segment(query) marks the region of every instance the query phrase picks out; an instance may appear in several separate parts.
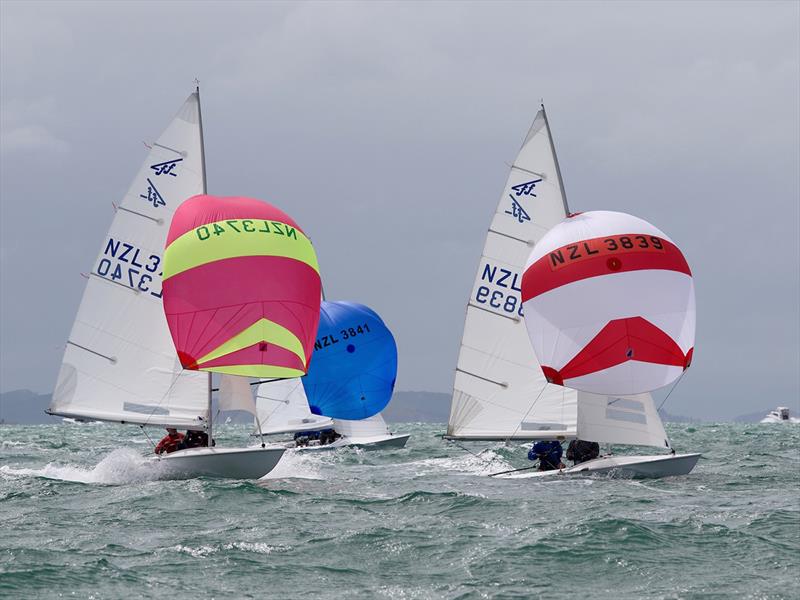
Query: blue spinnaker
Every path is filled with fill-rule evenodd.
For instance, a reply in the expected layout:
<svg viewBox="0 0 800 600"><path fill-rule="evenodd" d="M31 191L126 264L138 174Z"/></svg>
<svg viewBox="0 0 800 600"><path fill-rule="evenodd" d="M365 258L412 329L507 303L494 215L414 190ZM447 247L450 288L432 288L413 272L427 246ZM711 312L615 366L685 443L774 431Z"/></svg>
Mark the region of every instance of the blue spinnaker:
<svg viewBox="0 0 800 600"><path fill-rule="evenodd" d="M310 408L313 413L337 419L358 420L370 417L384 409L391 399L397 371L397 350L395 341L391 333L379 316L372 309L360 304L343 301L334 302L322 301L320 319L314 351L307 374L302 380Z"/></svg>

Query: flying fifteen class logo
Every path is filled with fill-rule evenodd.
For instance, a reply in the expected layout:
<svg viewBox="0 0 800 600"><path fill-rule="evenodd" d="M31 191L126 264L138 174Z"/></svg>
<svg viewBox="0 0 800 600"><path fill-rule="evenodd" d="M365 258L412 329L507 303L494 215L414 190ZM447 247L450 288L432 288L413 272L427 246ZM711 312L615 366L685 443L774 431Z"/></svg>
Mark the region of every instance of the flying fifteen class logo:
<svg viewBox="0 0 800 600"><path fill-rule="evenodd" d="M165 175L169 175L177 178L177 173L173 172L178 163L184 160L181 158L173 160L167 161L151 165L150 168L154 171L156 176Z"/></svg>
<svg viewBox="0 0 800 600"><path fill-rule="evenodd" d="M518 201L517 198L524 196L531 196L536 197L534 191L536 184L542 181L542 177L537 179L521 183L511 187L511 189L514 193L508 193L511 200L511 205L510 209L504 212L513 216L520 224L531 220L529 215Z"/></svg>
<svg viewBox="0 0 800 600"><path fill-rule="evenodd" d="M529 221L531 220L529 215L514 197L513 195L509 194L509 196L511 199L511 209L504 212L511 215L518 220L519 223L523 223L525 221Z"/></svg>
<svg viewBox="0 0 800 600"><path fill-rule="evenodd" d="M165 206L166 203L154 184L148 177L147 179L148 186L147 189L146 194L140 194L139 198L140 197L153 204L154 208L161 206Z"/></svg>
<svg viewBox="0 0 800 600"><path fill-rule="evenodd" d="M542 181L542 178L538 178L540 179L533 180L516 185L511 188L515 193L517 197L524 195L528 195L536 197L536 195L533 191L536 185Z"/></svg>

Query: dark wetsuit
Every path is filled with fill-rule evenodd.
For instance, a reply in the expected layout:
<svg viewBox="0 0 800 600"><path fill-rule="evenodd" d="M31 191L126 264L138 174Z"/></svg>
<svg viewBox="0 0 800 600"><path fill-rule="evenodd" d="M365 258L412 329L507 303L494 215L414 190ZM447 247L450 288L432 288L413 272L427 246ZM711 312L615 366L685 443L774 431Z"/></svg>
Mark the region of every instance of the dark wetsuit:
<svg viewBox="0 0 800 600"><path fill-rule="evenodd" d="M528 459L534 461L539 459L539 470L544 471L553 470L561 468L561 459L563 452L560 442L554 440L550 441L541 441L534 444L528 454Z"/></svg>
<svg viewBox="0 0 800 600"><path fill-rule="evenodd" d="M194 430L188 430L181 446L183 448L208 447L208 435L204 431Z"/></svg>
<svg viewBox="0 0 800 600"><path fill-rule="evenodd" d="M576 439L570 442L566 454L566 458L573 461L573 464L578 464L598 457L600 453L600 448L598 442L592 442Z"/></svg>

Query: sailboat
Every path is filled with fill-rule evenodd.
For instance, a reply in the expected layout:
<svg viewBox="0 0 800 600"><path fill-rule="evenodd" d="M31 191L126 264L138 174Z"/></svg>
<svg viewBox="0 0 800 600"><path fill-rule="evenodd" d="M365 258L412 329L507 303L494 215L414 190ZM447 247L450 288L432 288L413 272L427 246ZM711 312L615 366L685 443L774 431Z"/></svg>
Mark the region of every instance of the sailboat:
<svg viewBox="0 0 800 600"><path fill-rule="evenodd" d="M163 252L173 214L184 199L206 191L206 180L199 89L190 95L166 129L150 147L147 157L122 201L115 208L114 218L93 264L67 344L48 413L78 420L93 420L154 427L172 427L206 431L212 440L211 374L184 370L175 351L162 307ZM156 459L167 475L258 478L272 471L284 452L274 448L212 448L187 449Z"/></svg>
<svg viewBox="0 0 800 600"><path fill-rule="evenodd" d="M391 399L397 371L397 351L393 336L380 317L366 306L351 302L336 302L322 301L320 323L315 342L315 354L307 375L301 379L261 384L256 392L260 433L303 433L286 446L300 450L332 449L349 446L369 448L403 448L410 436L392 433L380 413Z"/></svg>
<svg viewBox="0 0 800 600"><path fill-rule="evenodd" d="M466 312L465 323L457 365L446 439L481 441L592 440L600 443L650 446L668 450L670 454L601 457L569 469L523 474L527 476L580 473L609 472L623 476L662 476L689 473L697 461L700 454L675 454L649 393L621 396L583 392L549 382L536 358L526 329L521 294L524 269L533 248L550 230L570 215L561 174L546 113L543 105L538 112L514 162L490 225Z"/></svg>

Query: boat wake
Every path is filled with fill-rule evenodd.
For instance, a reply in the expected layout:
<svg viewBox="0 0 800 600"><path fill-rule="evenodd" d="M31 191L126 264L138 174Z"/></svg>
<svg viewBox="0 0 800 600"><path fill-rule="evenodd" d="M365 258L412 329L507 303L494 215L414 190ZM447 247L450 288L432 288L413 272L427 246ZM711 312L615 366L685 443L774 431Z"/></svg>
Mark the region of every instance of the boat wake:
<svg viewBox="0 0 800 600"><path fill-rule="evenodd" d="M0 474L9 477L36 477L80 483L116 485L136 482L157 480L167 477L158 463L147 458L132 449L123 448L114 450L106 456L96 465L88 468L54 463L50 463L41 468L14 468L7 466L0 467Z"/></svg>
<svg viewBox="0 0 800 600"><path fill-rule="evenodd" d="M463 473L481 476L485 476L495 472L515 468L500 453L493 449L485 449L476 454L465 454L461 456L426 459L409 463L407 465L419 468L416 474L423 475L440 471L459 471Z"/></svg>
<svg viewBox="0 0 800 600"><path fill-rule="evenodd" d="M304 452L300 452L286 451L275 468L259 480L262 481L267 480L295 478L303 479L324 480L325 478L321 473L322 467L330 461L326 459L328 453Z"/></svg>

